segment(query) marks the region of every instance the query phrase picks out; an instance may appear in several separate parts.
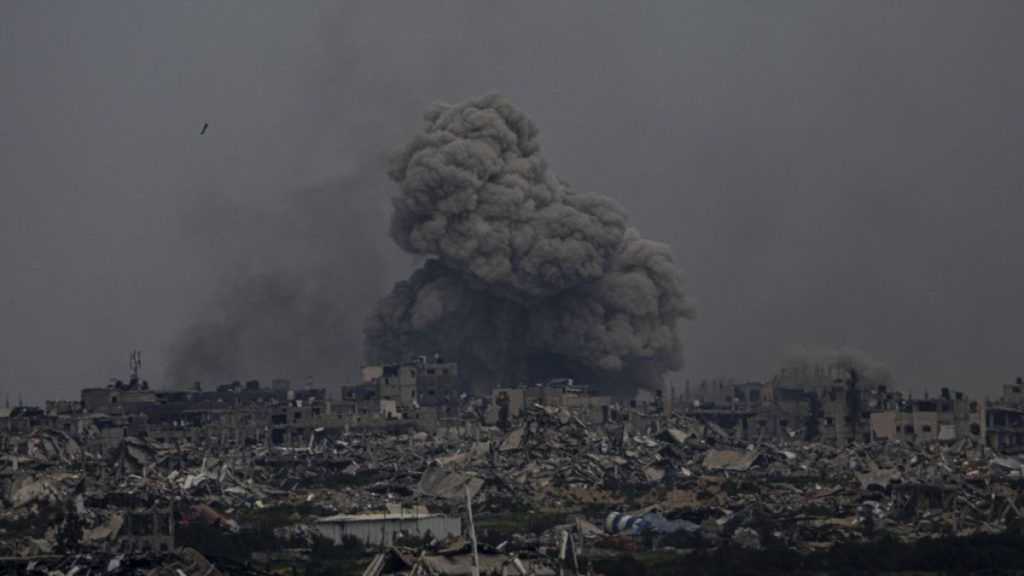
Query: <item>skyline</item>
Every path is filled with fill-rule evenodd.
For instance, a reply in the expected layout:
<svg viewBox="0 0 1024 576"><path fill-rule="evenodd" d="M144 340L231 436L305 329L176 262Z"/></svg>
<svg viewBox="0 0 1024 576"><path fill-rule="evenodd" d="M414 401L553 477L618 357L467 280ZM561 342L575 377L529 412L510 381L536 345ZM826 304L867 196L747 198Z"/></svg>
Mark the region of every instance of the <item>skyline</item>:
<svg viewBox="0 0 1024 576"><path fill-rule="evenodd" d="M671 245L698 314L682 328L686 367L670 380L767 379L791 345L854 347L891 367L900 390L955 388L983 398L1023 374L1024 314L1022 253L1024 149L1024 41L1014 28L1024 9L1015 3L937 7L923 4L650 5L646 10L604 4L582 12L570 5L467 6L383 4L353 8L325 2L283 7L272 3L144 5L7 3L0 11L0 197L0 391L34 405L127 375L127 352L142 349L146 379L160 388L171 345L191 324L220 315L227 297L249 278L280 275L287 287L338 295L329 325L307 330L327 351L288 355L281 376L304 382L299 364L313 357L318 385L333 386L358 377L364 311L421 262L392 245L387 227L394 184L387 180L386 156L419 128L422 109L435 100L454 102L497 88L535 119L546 158L574 189L613 197L648 238ZM267 381L277 374L238 374ZM259 357L238 359L259 368Z"/></svg>

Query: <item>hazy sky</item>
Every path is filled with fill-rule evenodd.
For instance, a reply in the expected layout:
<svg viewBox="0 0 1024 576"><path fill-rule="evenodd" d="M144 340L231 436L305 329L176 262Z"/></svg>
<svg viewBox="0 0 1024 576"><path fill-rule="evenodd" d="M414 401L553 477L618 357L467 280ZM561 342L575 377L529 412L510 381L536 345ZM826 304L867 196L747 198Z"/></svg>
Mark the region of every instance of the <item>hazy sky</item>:
<svg viewBox="0 0 1024 576"><path fill-rule="evenodd" d="M331 386L357 373L362 317L377 296L416 265L386 237L391 192L383 159L416 129L425 105L501 90L535 120L552 169L576 189L610 195L626 207L645 236L670 244L688 279L699 317L685 327L687 367L679 378L769 378L783 350L794 344L852 345L889 364L902 388L956 387L987 395L1024 372L1024 160L1024 3L836 2L571 3L307 2L6 2L0 4L0 394L37 403L126 375L129 350L142 349L146 377L162 386L170 347L184 328L216 312L218 296L251 275L283 271L322 285L325 264L335 271L329 284L350 314L325 341L345 343L337 358L348 375L328 374ZM336 201L302 204L303 192L327 185Z"/></svg>

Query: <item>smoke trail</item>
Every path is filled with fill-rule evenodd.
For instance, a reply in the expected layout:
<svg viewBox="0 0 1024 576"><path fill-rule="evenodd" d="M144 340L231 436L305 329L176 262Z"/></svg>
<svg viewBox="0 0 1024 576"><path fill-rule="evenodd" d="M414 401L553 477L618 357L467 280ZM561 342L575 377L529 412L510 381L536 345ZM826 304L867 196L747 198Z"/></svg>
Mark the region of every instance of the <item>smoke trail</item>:
<svg viewBox="0 0 1024 576"><path fill-rule="evenodd" d="M685 294L682 272L675 267L669 247L642 238L628 223L626 212L609 198L573 191L553 174L541 156L535 124L499 94L494 93L453 105L435 104L426 111L424 128L391 157L389 175L400 187L393 201L391 236L403 250L433 258L378 303L365 322L367 360L393 361L412 354L437 351L456 358L477 386L551 376L572 375L599 385L653 385L664 372L682 367L679 320L693 317L693 309Z"/></svg>

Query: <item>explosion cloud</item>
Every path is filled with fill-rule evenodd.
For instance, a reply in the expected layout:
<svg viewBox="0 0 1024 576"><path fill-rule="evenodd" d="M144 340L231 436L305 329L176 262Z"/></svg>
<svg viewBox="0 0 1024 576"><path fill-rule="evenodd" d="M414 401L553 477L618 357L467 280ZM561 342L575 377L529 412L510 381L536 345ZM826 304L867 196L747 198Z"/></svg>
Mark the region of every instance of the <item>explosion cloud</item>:
<svg viewBox="0 0 1024 576"><path fill-rule="evenodd" d="M679 320L693 317L693 308L685 293L683 276L666 245L647 240L629 226L626 212L610 198L573 191L550 170L540 151L535 124L501 95L494 93L453 105L435 104L426 111L423 129L393 155L388 173L400 188L392 203L391 237L405 251L430 258L408 280L399 282L368 316L365 324L367 360L383 363L434 351L456 358L474 385L485 386L553 376L573 376L606 388L619 384L654 385L665 372L682 367Z"/></svg>

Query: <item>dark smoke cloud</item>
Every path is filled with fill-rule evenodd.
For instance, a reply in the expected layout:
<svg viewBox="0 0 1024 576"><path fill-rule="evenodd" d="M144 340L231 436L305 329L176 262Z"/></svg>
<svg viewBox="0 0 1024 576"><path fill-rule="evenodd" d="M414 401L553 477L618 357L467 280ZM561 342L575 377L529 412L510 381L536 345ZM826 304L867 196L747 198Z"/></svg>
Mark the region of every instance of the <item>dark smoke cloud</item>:
<svg viewBox="0 0 1024 576"><path fill-rule="evenodd" d="M540 154L536 126L500 96L493 94L454 106L436 104L425 113L426 127L392 157L390 175L402 188L394 200L391 236L402 248L412 253L436 255L449 267L487 285L488 290L525 303L604 276L622 240L627 217L610 198L573 192L550 171Z"/></svg>
<svg viewBox="0 0 1024 576"><path fill-rule="evenodd" d="M207 304L201 317L180 333L170 347L166 371L170 385L180 387L196 380L213 386L238 379L283 377L301 381L312 375L319 385L334 385L352 378L360 361L362 316L388 281L384 270L386 257L372 240L352 241L356 237L372 239L370 223L384 218L374 192L384 185L385 159L368 160L352 175L324 185L293 191L275 202L250 199L243 203L209 193L195 200L191 227L204 243L226 251L220 291Z"/></svg>
<svg viewBox="0 0 1024 576"><path fill-rule="evenodd" d="M855 348L847 347L812 347L795 346L786 352L781 361L782 368L789 369L796 368L812 371L816 368L826 368L835 367L845 370L855 371L859 381L872 388L882 385L892 388L894 383L894 377L889 367L885 364Z"/></svg>
<svg viewBox="0 0 1024 576"><path fill-rule="evenodd" d="M675 267L669 247L642 238L628 223L626 212L608 197L574 191L551 171L541 154L534 123L499 94L494 93L453 105L435 104L426 111L423 129L392 156L389 173L401 190L393 199L391 236L404 251L433 257L406 281L397 283L366 320L366 353L370 361L392 361L413 354L437 351L456 357L476 385L559 375L586 377L599 386L631 381L634 385L653 385L664 372L682 367L679 320L693 317L693 309L685 294L682 272Z"/></svg>
<svg viewBox="0 0 1024 576"><path fill-rule="evenodd" d="M293 275L279 272L260 274L244 280L217 299L217 310L210 319L197 322L183 332L174 345L169 375L173 382L180 383L196 379L218 384L269 370L280 371L280 375L294 375L296 370L313 372L323 367L319 360L337 353L344 317L338 317L338 310L324 297L325 287L313 286Z"/></svg>

